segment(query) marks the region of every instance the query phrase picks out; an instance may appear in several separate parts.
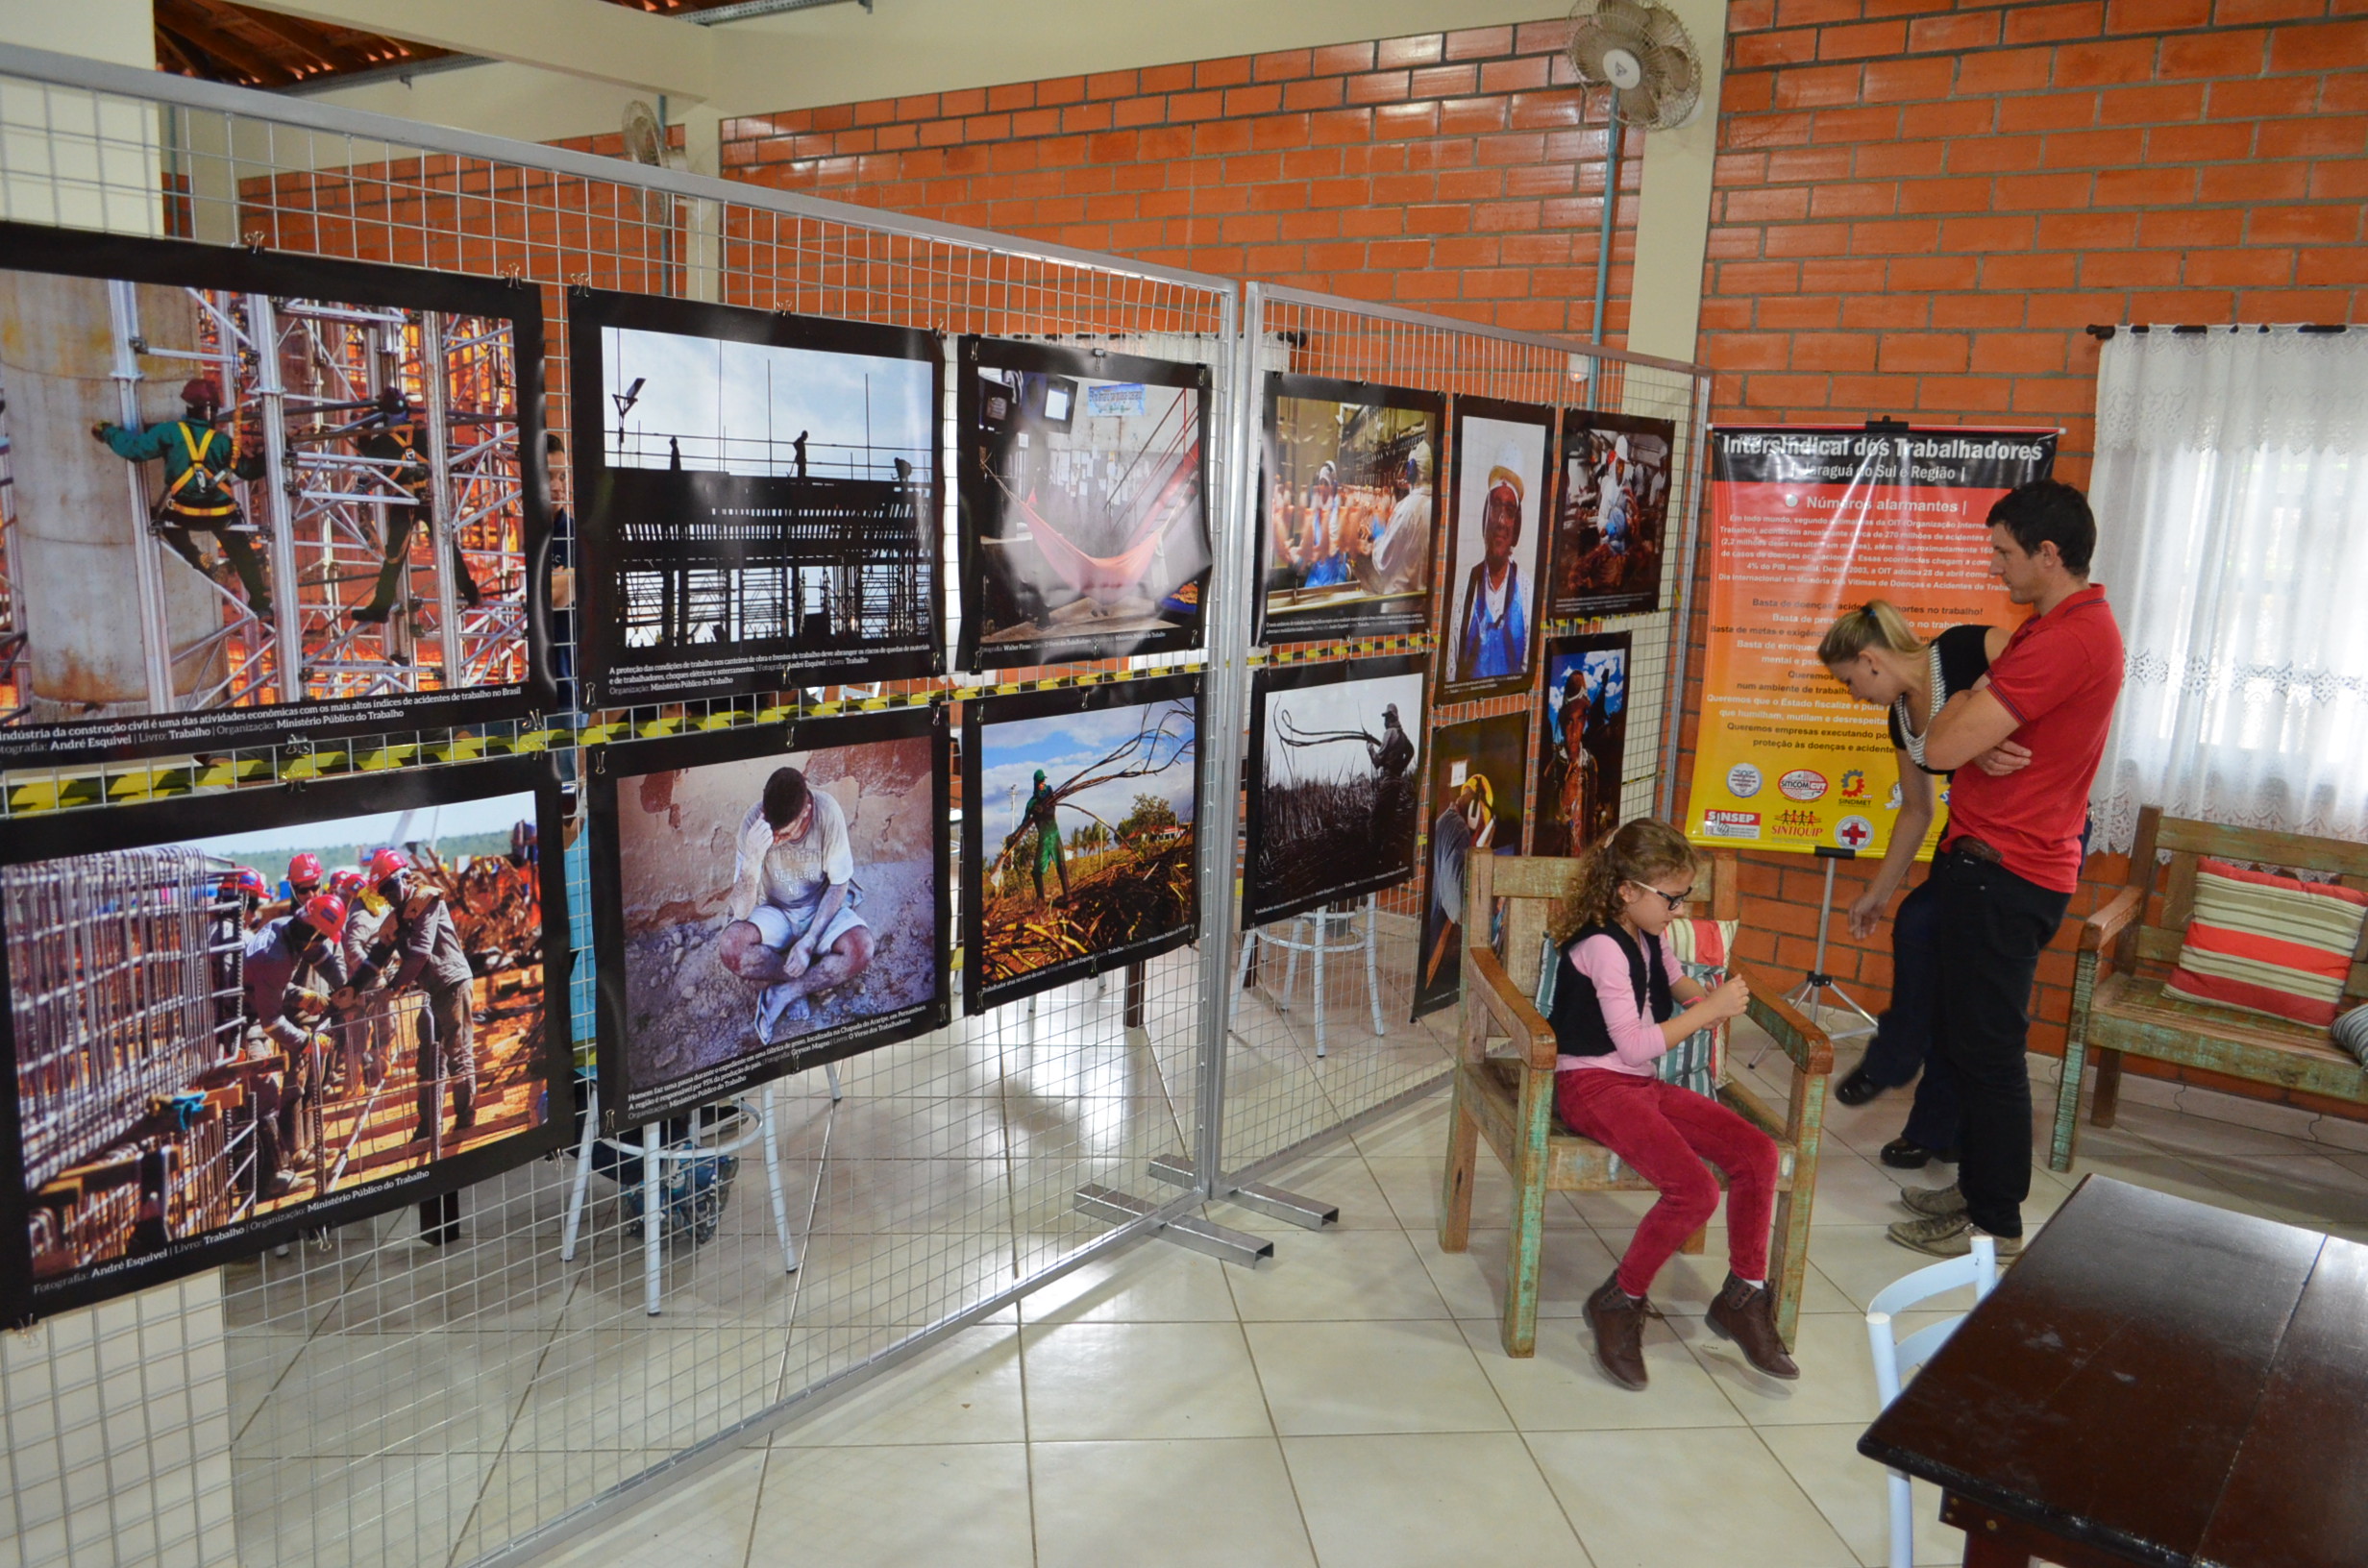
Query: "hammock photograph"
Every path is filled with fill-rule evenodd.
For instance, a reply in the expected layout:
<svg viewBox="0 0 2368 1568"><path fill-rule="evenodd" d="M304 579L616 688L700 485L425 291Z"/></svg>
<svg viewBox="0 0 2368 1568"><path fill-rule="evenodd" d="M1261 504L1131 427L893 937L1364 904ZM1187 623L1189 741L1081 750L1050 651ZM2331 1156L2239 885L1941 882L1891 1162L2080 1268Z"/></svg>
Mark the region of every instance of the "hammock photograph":
<svg viewBox="0 0 2368 1568"><path fill-rule="evenodd" d="M1207 367L1062 347L966 337L958 349L961 527L965 590L962 645L965 667L979 670L1167 651L1198 646L1211 556L1206 509Z"/></svg>

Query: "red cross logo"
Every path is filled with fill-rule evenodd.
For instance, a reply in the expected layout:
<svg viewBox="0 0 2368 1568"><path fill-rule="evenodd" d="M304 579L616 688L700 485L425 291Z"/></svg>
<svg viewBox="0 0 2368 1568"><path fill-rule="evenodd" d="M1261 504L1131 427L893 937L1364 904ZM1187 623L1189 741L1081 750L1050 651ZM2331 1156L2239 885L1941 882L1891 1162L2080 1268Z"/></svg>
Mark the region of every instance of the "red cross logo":
<svg viewBox="0 0 2368 1568"><path fill-rule="evenodd" d="M1872 837L1870 826L1858 818L1844 819L1836 831L1838 840L1854 850L1863 846Z"/></svg>

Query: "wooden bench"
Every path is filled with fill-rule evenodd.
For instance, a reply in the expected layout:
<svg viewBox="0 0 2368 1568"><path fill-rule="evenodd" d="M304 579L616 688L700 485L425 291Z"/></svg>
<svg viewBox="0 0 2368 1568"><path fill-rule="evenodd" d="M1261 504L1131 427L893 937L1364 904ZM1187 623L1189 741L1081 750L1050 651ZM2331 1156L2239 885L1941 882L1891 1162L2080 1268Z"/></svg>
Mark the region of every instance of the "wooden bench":
<svg viewBox="0 0 2368 1568"><path fill-rule="evenodd" d="M1515 1185L1501 1339L1509 1357L1534 1355L1545 1192L1556 1191L1651 1191L1653 1188L1600 1144L1565 1129L1554 1113L1556 1038L1534 1005L1542 942L1555 906L1572 892L1580 863L1573 858L1472 856L1468 864L1459 1037L1440 1228L1443 1251L1468 1250L1478 1141L1484 1139L1505 1166ZM1831 1052L1826 1034L1786 1002L1780 985L1746 966L1734 965L1752 990L1749 1014L1794 1062L1793 1088L1781 1116L1730 1075L1718 1084L1719 1097L1776 1139L1782 1158L1769 1274L1779 1332L1791 1343L1803 1286ZM1712 918L1736 919L1739 897L1736 859L1724 852L1706 855ZM1496 899L1506 899L1504 960L1486 943ZM1686 1250L1702 1250L1698 1234Z"/></svg>
<svg viewBox="0 0 2368 1568"><path fill-rule="evenodd" d="M2333 873L2345 887L2368 889L2368 845L2171 818L2152 806L2142 809L2130 862L2129 883L2085 921L2082 931L2050 1157L2051 1169L2068 1171L2076 1149L2079 1104L2090 1051L2097 1053L2092 1122L2113 1126L2123 1055L2131 1054L2368 1106L2368 1072L2320 1027L2166 996L2163 982L2180 954L2193 911L2198 861L2203 857L2285 870ZM2350 1008L2368 996L2368 934L2354 960L2342 1005ZM2169 875L2158 908L2152 895L2158 850L2170 854Z"/></svg>

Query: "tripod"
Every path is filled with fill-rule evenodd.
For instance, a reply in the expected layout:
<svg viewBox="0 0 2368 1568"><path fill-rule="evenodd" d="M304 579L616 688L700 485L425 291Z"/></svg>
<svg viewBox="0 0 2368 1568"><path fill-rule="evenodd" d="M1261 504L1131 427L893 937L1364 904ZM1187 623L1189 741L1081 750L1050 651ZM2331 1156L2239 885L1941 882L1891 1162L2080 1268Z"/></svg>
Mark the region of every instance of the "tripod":
<svg viewBox="0 0 2368 1568"><path fill-rule="evenodd" d="M1788 1002L1809 1011L1812 1021L1824 1028L1823 1015L1829 1004L1853 1015L1862 1022L1828 1033L1829 1040L1838 1041L1875 1033L1879 1022L1850 996L1826 969L1826 964L1837 861L1855 858L1855 850L1818 845L1813 851L1825 864L1815 949L1811 969L1805 974L1802 983L1787 995ZM1764 1044L1747 1065L1756 1068L1769 1047ZM1823 993L1830 992L1832 1001L1828 1003Z"/></svg>
<svg viewBox="0 0 2368 1568"><path fill-rule="evenodd" d="M1826 969L1827 954L1837 861L1855 858L1855 850L1818 846L1813 852L1826 863L1813 968L1787 999L1796 1006L1809 1009L1812 1021L1823 1028L1823 1013L1828 1004L1820 993L1830 992L1834 1005L1855 1015L1862 1022L1829 1033L1829 1039L1837 1041L1875 1033L1879 1023L1838 985Z"/></svg>

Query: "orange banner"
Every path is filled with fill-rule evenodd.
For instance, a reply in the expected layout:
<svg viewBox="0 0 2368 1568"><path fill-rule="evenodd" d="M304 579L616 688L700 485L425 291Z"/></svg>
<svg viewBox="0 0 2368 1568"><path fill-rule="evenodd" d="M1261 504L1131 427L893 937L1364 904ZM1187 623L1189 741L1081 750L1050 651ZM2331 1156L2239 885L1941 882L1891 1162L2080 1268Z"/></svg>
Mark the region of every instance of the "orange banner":
<svg viewBox="0 0 2368 1568"><path fill-rule="evenodd" d="M1875 857L1885 853L1901 798L1884 711L1855 699L1815 657L1823 631L1844 611L1880 597L1896 605L1924 639L1957 624L2012 625L2021 615L1988 573L1987 510L2009 489L2049 474L2058 439L2056 430L1785 428L1714 430L1708 637L1696 756L1684 824L1690 839L1703 845ZM1928 858L1946 812L1918 853Z"/></svg>

